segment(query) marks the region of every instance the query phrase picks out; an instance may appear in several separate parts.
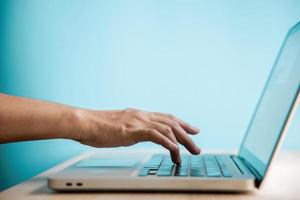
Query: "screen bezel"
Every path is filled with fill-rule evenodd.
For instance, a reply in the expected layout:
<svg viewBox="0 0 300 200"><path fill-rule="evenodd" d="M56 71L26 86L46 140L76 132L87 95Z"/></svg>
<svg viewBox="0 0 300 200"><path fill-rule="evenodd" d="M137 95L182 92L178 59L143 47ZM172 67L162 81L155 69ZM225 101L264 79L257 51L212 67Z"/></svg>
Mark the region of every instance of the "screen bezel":
<svg viewBox="0 0 300 200"><path fill-rule="evenodd" d="M285 119L283 126L281 128L279 136L276 140L269 161L265 164L244 145L247 137L249 133L249 130L253 122L258 109L261 103L264 94L270 81L273 74L276 66L281 55L284 47L288 38L295 32L300 30L300 22L299 22L291 28L286 35L273 66L263 90L249 124L239 150L239 156L244 159L249 163L250 163L252 168L254 168L257 173L258 173L260 177L258 177L256 181L256 185L258 188L261 186L262 182L266 176L272 161L274 157L274 155L279 148L280 144L281 143L289 125L291 120L292 119L295 112L296 108L299 103L300 99L300 85L298 85L298 89L294 97L293 102L290 107Z"/></svg>

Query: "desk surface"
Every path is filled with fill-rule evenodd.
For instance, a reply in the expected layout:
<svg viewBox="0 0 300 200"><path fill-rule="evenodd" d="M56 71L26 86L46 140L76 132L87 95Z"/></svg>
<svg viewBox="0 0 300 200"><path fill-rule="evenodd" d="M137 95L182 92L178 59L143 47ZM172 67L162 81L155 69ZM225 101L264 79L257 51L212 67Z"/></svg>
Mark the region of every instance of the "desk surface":
<svg viewBox="0 0 300 200"><path fill-rule="evenodd" d="M104 200L108 199L115 200L120 199L141 200L170 199L174 200L185 199L191 200L195 199L199 200L203 199L207 200L214 199L231 199L229 200L241 199L300 199L300 182L299 184L300 176L300 152L281 152L274 162L268 177L263 188L257 192L257 190L249 193L235 194L209 193L132 193L105 192L81 193L58 193L51 190L47 187L47 176L58 171L79 160L89 155L91 152L82 154L55 167L29 180L4 191L0 195L0 200L9 200L20 199L25 200L29 199L33 200L38 199L61 200L65 199L76 200L82 200L99 199Z"/></svg>

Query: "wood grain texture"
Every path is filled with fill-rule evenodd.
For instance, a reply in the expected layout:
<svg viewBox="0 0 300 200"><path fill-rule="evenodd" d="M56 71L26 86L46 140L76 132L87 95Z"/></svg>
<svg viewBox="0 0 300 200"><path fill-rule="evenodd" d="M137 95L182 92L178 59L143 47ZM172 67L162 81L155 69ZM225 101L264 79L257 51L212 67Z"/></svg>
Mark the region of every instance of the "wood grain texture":
<svg viewBox="0 0 300 200"><path fill-rule="evenodd" d="M110 192L100 192L78 193L58 193L52 190L47 187L47 176L58 171L83 158L92 153L90 152L84 153L53 168L29 180L4 191L0 195L0 200L14 200L19 199L26 200L28 199L33 200L38 199L61 200L83 200L92 200L96 199L107 200L116 200L120 199L137 200L154 200L158 199L187 200L205 200L215 200L222 199L226 200L253 199L268 199L272 200L291 199L300 199L300 151L296 152L281 152L274 162L268 177L263 188L249 193L237 193L233 194L219 193L154 193L146 192L134 193L130 192L126 193Z"/></svg>

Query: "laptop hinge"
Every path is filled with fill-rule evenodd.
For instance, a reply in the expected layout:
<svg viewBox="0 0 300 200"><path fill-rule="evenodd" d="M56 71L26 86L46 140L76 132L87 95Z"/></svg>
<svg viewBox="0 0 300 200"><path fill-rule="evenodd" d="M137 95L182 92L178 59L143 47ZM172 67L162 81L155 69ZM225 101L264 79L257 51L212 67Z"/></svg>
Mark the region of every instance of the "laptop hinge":
<svg viewBox="0 0 300 200"><path fill-rule="evenodd" d="M255 182L256 186L258 186L262 179L262 177L258 172L251 164L250 162L249 162L245 159L241 157L239 157L241 160L246 166L255 177L256 178Z"/></svg>

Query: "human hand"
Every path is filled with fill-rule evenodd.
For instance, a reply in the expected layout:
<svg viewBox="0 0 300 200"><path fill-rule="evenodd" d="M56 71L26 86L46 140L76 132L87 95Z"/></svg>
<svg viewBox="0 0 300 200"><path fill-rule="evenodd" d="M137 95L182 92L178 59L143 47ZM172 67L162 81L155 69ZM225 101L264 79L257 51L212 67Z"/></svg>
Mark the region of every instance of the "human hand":
<svg viewBox="0 0 300 200"><path fill-rule="evenodd" d="M77 113L79 117L80 128L77 132L78 134L72 138L84 144L96 147L109 147L128 146L145 141L151 141L162 146L170 151L171 157L174 163L179 164L181 161L178 143L184 145L187 150L193 154L199 154L200 150L191 139L188 134L194 135L198 133L198 129L193 127L182 120L168 114L153 112L148 112L135 109L131 109L107 111L96 111L79 109Z"/></svg>

